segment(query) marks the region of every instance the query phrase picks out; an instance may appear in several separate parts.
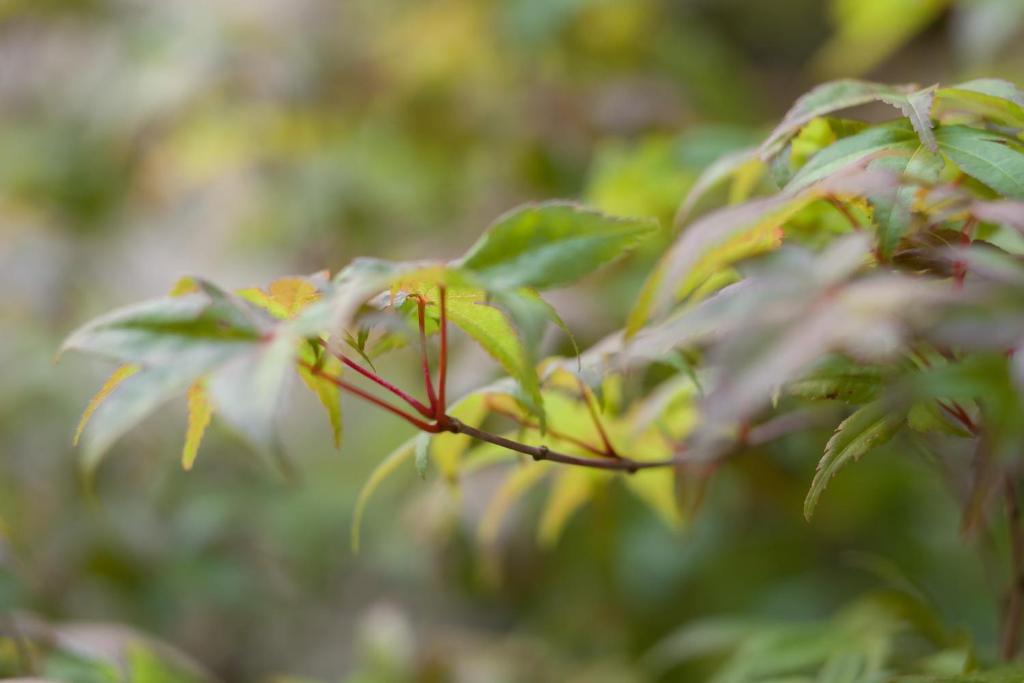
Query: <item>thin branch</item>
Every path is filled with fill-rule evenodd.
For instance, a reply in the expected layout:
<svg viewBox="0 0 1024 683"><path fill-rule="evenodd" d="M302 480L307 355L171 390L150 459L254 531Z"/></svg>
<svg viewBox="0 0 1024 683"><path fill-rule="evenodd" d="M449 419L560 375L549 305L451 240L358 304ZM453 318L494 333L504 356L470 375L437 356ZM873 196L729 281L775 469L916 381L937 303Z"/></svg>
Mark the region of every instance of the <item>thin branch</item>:
<svg viewBox="0 0 1024 683"><path fill-rule="evenodd" d="M447 331L446 289L442 284L439 288L440 328L440 348L438 366L438 399L434 418L440 421L445 414L446 404L447 359L448 355Z"/></svg>
<svg viewBox="0 0 1024 683"><path fill-rule="evenodd" d="M431 410L434 416L437 412L439 403L435 394L430 369L428 356L425 323L425 299L421 296L417 296L418 321L421 356L425 386L428 397Z"/></svg>
<svg viewBox="0 0 1024 683"><path fill-rule="evenodd" d="M548 427L545 432L556 439L570 443L595 455L602 457L609 457L609 454L602 449L576 437L560 432ZM529 419L495 404L492 400L486 400L486 406L491 412L499 414L512 420L524 428L540 431L539 424Z"/></svg>
<svg viewBox="0 0 1024 683"><path fill-rule="evenodd" d="M431 418L435 415L429 408L413 397L384 379L375 373L363 367L354 361L340 353L334 351L334 354L343 364L382 387L403 400L423 416L427 418ZM321 339L321 343L326 346Z"/></svg>
<svg viewBox="0 0 1024 683"><path fill-rule="evenodd" d="M314 374L334 384L341 389L349 392L405 420L422 431L436 433L443 431L437 423L428 423L405 411L400 408L396 407L356 386L348 383L307 362L300 363Z"/></svg>
<svg viewBox="0 0 1024 683"><path fill-rule="evenodd" d="M597 412L594 399L589 389L581 378L577 377L582 398L586 405L592 421L601 438L604 448L604 454L610 457L616 458L620 457L611 442Z"/></svg>
<svg viewBox="0 0 1024 683"><path fill-rule="evenodd" d="M476 439L531 456L536 461L549 461L572 465L601 469L622 471L633 473L640 470L681 464L675 459L652 461L636 461L627 458L611 459L600 459L575 456L554 451L545 446L532 446L475 428L449 417L445 425L448 431L465 434Z"/></svg>
<svg viewBox="0 0 1024 683"><path fill-rule="evenodd" d="M1004 494L1009 527L1011 554L1011 584L1007 598L1006 609L1001 636L1001 656L1007 661L1015 659L1018 653L1022 627L1024 623L1024 529L1021 524L1021 517L1016 488L1011 475L1007 474L1004 483Z"/></svg>

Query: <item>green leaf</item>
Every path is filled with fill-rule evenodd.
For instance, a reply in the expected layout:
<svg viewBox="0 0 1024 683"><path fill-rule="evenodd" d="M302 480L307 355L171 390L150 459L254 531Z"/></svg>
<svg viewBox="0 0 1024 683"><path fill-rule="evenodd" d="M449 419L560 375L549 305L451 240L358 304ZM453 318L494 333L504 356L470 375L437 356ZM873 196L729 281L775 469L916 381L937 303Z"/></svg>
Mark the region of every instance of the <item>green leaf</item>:
<svg viewBox="0 0 1024 683"><path fill-rule="evenodd" d="M785 188L790 191L801 189L827 177L846 167L883 153L898 153L910 156L919 148L920 141L912 126L905 121L897 121L866 129L862 132L839 140L812 157L808 162L793 178Z"/></svg>
<svg viewBox="0 0 1024 683"><path fill-rule="evenodd" d="M742 168L753 161L757 161L757 148L746 148L724 154L705 169L690 189L679 208L674 221L677 227L683 224L699 201L712 189L734 175Z"/></svg>
<svg viewBox="0 0 1024 683"><path fill-rule="evenodd" d="M840 469L850 462L858 459L871 450L887 442L905 421L905 417L894 413L889 405L880 400L861 407L844 420L837 428L827 444L822 458L819 463L804 505L804 514L807 519L811 518L820 497L830 481Z"/></svg>
<svg viewBox="0 0 1024 683"><path fill-rule="evenodd" d="M362 519L367 505L374 492L386 478L396 471L407 458L413 456L420 433L404 442L378 463L359 492L354 509L351 530L351 546L354 553L358 553L360 548L360 535Z"/></svg>
<svg viewBox="0 0 1024 683"><path fill-rule="evenodd" d="M835 400L857 404L869 401L877 395L883 384L882 375L876 368L838 358L827 361L806 376L786 384L785 392L790 395L810 400Z"/></svg>
<svg viewBox="0 0 1024 683"><path fill-rule="evenodd" d="M992 133L964 126L943 126L936 133L938 144L941 151L960 167L962 171L1005 197L1015 199L1024 199L1024 155L1016 149L1004 138Z"/></svg>
<svg viewBox="0 0 1024 683"><path fill-rule="evenodd" d="M889 258L900 241L910 230L913 206L918 189L917 185L910 183L900 184L893 194L883 193L871 199L874 209L874 218L878 228L879 249L884 258ZM933 183L938 181L945 165L942 157L921 145L909 156L900 155L880 158L873 163L871 167L888 169L906 178L927 183Z"/></svg>
<svg viewBox="0 0 1024 683"><path fill-rule="evenodd" d="M212 297L205 291L180 296L157 299L118 309L91 321L73 332L62 345L60 352L76 350L108 357L126 363L136 363L147 366L169 363L186 363L203 362L214 365L251 348L267 329L255 315L256 309L246 310L241 301L225 296Z"/></svg>
<svg viewBox="0 0 1024 683"><path fill-rule="evenodd" d="M424 432L419 434L415 441L415 454L414 461L417 472L421 479L425 479L430 461L430 453L431 433Z"/></svg>
<svg viewBox="0 0 1024 683"><path fill-rule="evenodd" d="M937 86L934 85L910 94L903 100L897 102L898 106L911 123L922 144L933 153L938 151L937 145L933 131L932 110Z"/></svg>
<svg viewBox="0 0 1024 683"><path fill-rule="evenodd" d="M531 404L531 410L542 415L543 405L536 371L517 331L503 312L485 302L483 293L478 290L464 289L449 289L447 296L447 319L470 336L501 365L508 374L518 381Z"/></svg>
<svg viewBox="0 0 1024 683"><path fill-rule="evenodd" d="M515 502L541 481L551 470L551 464L546 462L530 462L514 466L493 495L480 519L477 532L478 541L483 547L492 546L498 539L502 523Z"/></svg>
<svg viewBox="0 0 1024 683"><path fill-rule="evenodd" d="M567 202L550 202L517 208L500 217L455 265L477 277L490 288L501 289L532 287L540 289L569 284L620 257L658 230L657 223L652 220L614 217Z"/></svg>
<svg viewBox="0 0 1024 683"><path fill-rule="evenodd" d="M821 84L798 99L781 122L761 145L760 151L762 158L767 159L777 153L788 139L807 123L813 119L839 110L881 100L892 104L906 101L906 96L916 89L912 85L893 86L854 79L844 79Z"/></svg>
<svg viewBox="0 0 1024 683"><path fill-rule="evenodd" d="M941 116L947 112L968 114L1016 128L1024 128L1024 92L1008 81L996 79L978 79L937 90L936 95L936 107Z"/></svg>
<svg viewBox="0 0 1024 683"><path fill-rule="evenodd" d="M826 76L841 74L857 75L869 72L939 17L952 0L834 0L831 4L836 31L814 58L813 67L816 73Z"/></svg>

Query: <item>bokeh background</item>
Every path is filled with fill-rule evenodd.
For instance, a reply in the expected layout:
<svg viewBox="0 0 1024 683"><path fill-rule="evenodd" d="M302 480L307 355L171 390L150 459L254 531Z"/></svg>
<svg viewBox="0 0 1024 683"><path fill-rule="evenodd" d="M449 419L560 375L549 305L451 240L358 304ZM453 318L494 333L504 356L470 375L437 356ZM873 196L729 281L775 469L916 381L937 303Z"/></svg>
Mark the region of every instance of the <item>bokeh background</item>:
<svg viewBox="0 0 1024 683"><path fill-rule="evenodd" d="M408 435L406 426L347 402L345 447L336 453L317 405L298 393L281 423L301 481L287 484L215 423L191 474L178 465L184 406L171 405L117 445L90 490L82 484L70 438L82 407L110 369L74 356L52 363L59 342L75 325L111 307L162 294L183 274L203 274L231 288L259 284L279 275L338 269L353 257L450 258L462 252L493 217L522 201L573 197L616 213L655 215L667 224L696 173L723 152L756 141L800 93L825 78L852 76L926 84L985 75L1021 81L1024 74L1024 3L1012 0L240 0L0 0L0 602L0 629L31 614L52 624L100 622L139 630L185 651L218 679L228 681L605 681L702 680L699 671L651 669L645 652L680 628L725 614L776 620L820 619L897 574L918 583L948 621L994 650L1001 565L986 539L963 540L957 510L940 477L898 443L843 475L812 525L803 522L798 508L826 434L810 433L730 466L717 477L702 512L686 530L672 530L614 488L578 514L555 549L535 543L536 500L528 498L509 515L497 553L501 580L484 579L474 529L493 484L484 479L456 495L405 470L384 485L368 511L363 552L353 555L347 540L355 497L373 464ZM584 346L619 325L652 253L554 297ZM454 386L467 389L494 377L496 369L467 346L454 362ZM88 642L118 639L116 627L77 626ZM414 364L399 355L385 362L386 371L411 381Z"/></svg>

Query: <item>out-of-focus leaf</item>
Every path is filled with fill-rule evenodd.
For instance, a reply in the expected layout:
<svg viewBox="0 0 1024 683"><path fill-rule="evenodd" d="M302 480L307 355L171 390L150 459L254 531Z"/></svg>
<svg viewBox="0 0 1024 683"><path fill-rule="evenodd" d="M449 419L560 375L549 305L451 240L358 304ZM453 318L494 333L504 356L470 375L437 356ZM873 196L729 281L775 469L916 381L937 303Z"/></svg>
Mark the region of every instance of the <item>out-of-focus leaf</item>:
<svg viewBox="0 0 1024 683"><path fill-rule="evenodd" d="M213 299L206 293L194 293L181 296L153 300L118 309L91 321L72 333L62 345L61 351L74 350L96 354L125 362L148 366L174 362L191 364L203 359L212 365L234 355L244 352L260 339L263 331L232 301L226 298Z"/></svg>
<svg viewBox="0 0 1024 683"><path fill-rule="evenodd" d="M731 177L746 165L756 160L757 148L747 148L727 153L718 159L704 170L690 189L679 208L675 218L675 223L677 227L683 224L699 201L713 188Z"/></svg>
<svg viewBox="0 0 1024 683"><path fill-rule="evenodd" d="M556 544L565 526L573 514L587 502L591 495L595 473L584 468L562 468L555 476L554 481L538 526L538 539L541 544L549 547Z"/></svg>
<svg viewBox="0 0 1024 683"><path fill-rule="evenodd" d="M880 155L889 153L910 156L919 148L920 141L912 126L904 120L869 128L858 134L839 140L812 157L808 162L793 178L785 188L790 191L801 189L830 176L846 167Z"/></svg>
<svg viewBox="0 0 1024 683"><path fill-rule="evenodd" d="M297 339L287 334L279 334L274 338L220 368L210 376L208 387L217 414L261 453L277 457L280 449L274 426L275 414L283 392L286 379L296 354Z"/></svg>
<svg viewBox="0 0 1024 683"><path fill-rule="evenodd" d="M832 0L831 6L837 31L821 49L814 59L816 71L825 76L841 74L859 75L867 72L881 63L907 41L937 18L948 5L951 0Z"/></svg>
<svg viewBox="0 0 1024 683"><path fill-rule="evenodd" d="M916 89L913 85L894 86L851 79L844 79L821 84L798 99L781 122L761 145L760 152L762 158L767 159L777 153L786 140L811 120L839 110L877 101L883 101L896 106L906 101L906 97Z"/></svg>
<svg viewBox="0 0 1024 683"><path fill-rule="evenodd" d="M166 401L185 391L196 376L181 367L164 365L140 370L121 382L94 411L88 425L81 435L82 460L85 473L90 477L104 454L117 439Z"/></svg>
<svg viewBox="0 0 1024 683"><path fill-rule="evenodd" d="M930 152L937 153L938 149L933 131L932 112L937 85L926 88L912 93L906 97L905 101L899 103L899 107L911 123L921 142Z"/></svg>
<svg viewBox="0 0 1024 683"><path fill-rule="evenodd" d="M1024 154L1017 150L1004 138L992 133L964 126L943 126L936 133L938 144L942 152L951 159L967 174L991 188L1005 197L1013 199L1024 199Z"/></svg>
<svg viewBox="0 0 1024 683"><path fill-rule="evenodd" d="M497 219L456 265L477 277L488 286L499 290L520 287L546 288L568 284L620 257L658 229L654 220L614 217L566 202L551 202L518 208Z"/></svg>
<svg viewBox="0 0 1024 683"><path fill-rule="evenodd" d="M187 420L186 437L182 455L182 465L185 470L190 470L194 463L204 433L212 418L213 410L209 395L203 380L199 380L191 385L188 389L186 395L188 413Z"/></svg>
<svg viewBox="0 0 1024 683"><path fill-rule="evenodd" d="M435 435L431 440L431 455L434 462L443 477L449 482L453 482L457 479L461 457L474 441L468 435L445 432ZM453 404L447 411L448 415L466 424L476 427L482 422L487 413L486 396L481 392L474 392Z"/></svg>
<svg viewBox="0 0 1024 683"><path fill-rule="evenodd" d="M514 466L491 498L478 524L477 537L480 544L485 547L493 546L498 539L502 524L510 509L516 501L542 480L550 470L550 462L530 462Z"/></svg>
<svg viewBox="0 0 1024 683"><path fill-rule="evenodd" d="M304 384L315 394L326 412L331 426L333 443L336 448L340 448L342 442L344 427L342 416L340 389L336 384L320 374L315 373L305 365L297 365L297 371ZM304 341L300 347L299 356L300 360L318 367L324 375L336 378L342 377L343 365L339 359L328 351L323 350L319 359L315 358L314 353Z"/></svg>
<svg viewBox="0 0 1024 683"><path fill-rule="evenodd" d="M73 445L78 445L81 435L94 412L112 391L125 380L139 371L139 365L128 364L120 367L113 372L100 389L90 400L80 419L73 437Z"/></svg>
<svg viewBox="0 0 1024 683"><path fill-rule="evenodd" d="M430 461L430 450L431 434L426 432L419 434L415 442L414 453L414 461L417 472L421 479L425 479Z"/></svg>
<svg viewBox="0 0 1024 683"><path fill-rule="evenodd" d="M1024 128L1024 97L1021 90L1011 83L996 79L980 79L940 89L936 92L935 108L940 117L950 114L957 115L967 114L1018 128Z"/></svg>
<svg viewBox="0 0 1024 683"><path fill-rule="evenodd" d="M913 207L918 188L912 184L908 183L902 185L891 195L884 194L873 198L874 218L878 228L879 250L884 258L890 258L897 245L910 228ZM941 156L933 153L922 144L909 156L900 155L881 158L874 162L874 166L891 170L905 178L931 183L938 180L945 165Z"/></svg>
<svg viewBox="0 0 1024 683"><path fill-rule="evenodd" d="M870 366L841 359L832 359L805 376L787 384L784 391L791 395L811 400L836 400L851 403L863 403L872 399L882 387L882 378L878 370Z"/></svg>
<svg viewBox="0 0 1024 683"><path fill-rule="evenodd" d="M320 293L316 285L307 278L297 277L284 277L273 281L268 286L266 291L256 288L245 289L237 292L238 296L265 309L277 318L284 319L290 319L320 298Z"/></svg>
<svg viewBox="0 0 1024 683"><path fill-rule="evenodd" d="M362 487L357 497L353 513L351 532L351 547L354 553L358 553L360 548L362 519L369 501L373 494L385 479L396 471L405 460L413 456L416 449L416 444L421 435L417 434L404 442L378 463Z"/></svg>
<svg viewBox="0 0 1024 683"><path fill-rule="evenodd" d="M858 459L866 453L888 441L895 434L906 418L893 411L891 406L880 400L863 406L848 417L840 424L826 446L824 455L820 461L804 504L804 516L810 519L825 488L838 471L847 464Z"/></svg>

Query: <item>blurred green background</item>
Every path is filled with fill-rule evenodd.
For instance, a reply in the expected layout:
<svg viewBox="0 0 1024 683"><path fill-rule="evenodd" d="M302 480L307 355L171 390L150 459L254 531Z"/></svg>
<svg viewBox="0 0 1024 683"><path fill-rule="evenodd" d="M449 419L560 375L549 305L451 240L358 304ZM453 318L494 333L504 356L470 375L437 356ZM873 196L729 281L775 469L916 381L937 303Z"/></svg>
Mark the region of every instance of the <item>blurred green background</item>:
<svg viewBox="0 0 1024 683"><path fill-rule="evenodd" d="M691 529L674 531L614 489L575 518L556 549L535 544L536 500L517 507L503 529L498 558L503 579L485 582L474 529L495 482L483 476L454 496L437 481L420 482L410 468L386 483L368 511L362 554L352 555L347 537L356 493L372 466L407 435L407 426L347 402L345 448L335 453L318 407L299 393L281 423L302 480L288 485L215 423L192 473L182 473L178 459L185 409L174 404L119 443L89 493L80 481L71 436L80 411L109 369L73 356L52 365L58 342L73 326L111 307L162 294L182 275L198 272L232 288L343 265L352 257L447 258L460 254L492 218L521 201L573 197L617 213L658 215L666 224L697 172L725 151L756 141L802 91L827 77L854 76L925 84L984 75L1021 81L1024 74L1024 3L1014 0L416 0L0 0L0 542L0 631L32 614L53 624L100 622L127 625L186 651L218 679L233 681L589 681L704 680L700 669L649 667L648 649L680 628L723 614L778 620L820 619L898 574L917 583L949 624L973 634L985 652L993 652L1003 574L1000 542L959 536L958 512L940 477L903 444L895 443L839 479L813 525L802 521L799 504L827 434L805 433L721 471ZM617 327L645 271L640 260L554 297L584 346ZM454 363L454 388L467 389L495 376L495 368L467 347ZM384 371L411 380L414 363L398 353ZM81 638L117 641L111 629L79 625Z"/></svg>

